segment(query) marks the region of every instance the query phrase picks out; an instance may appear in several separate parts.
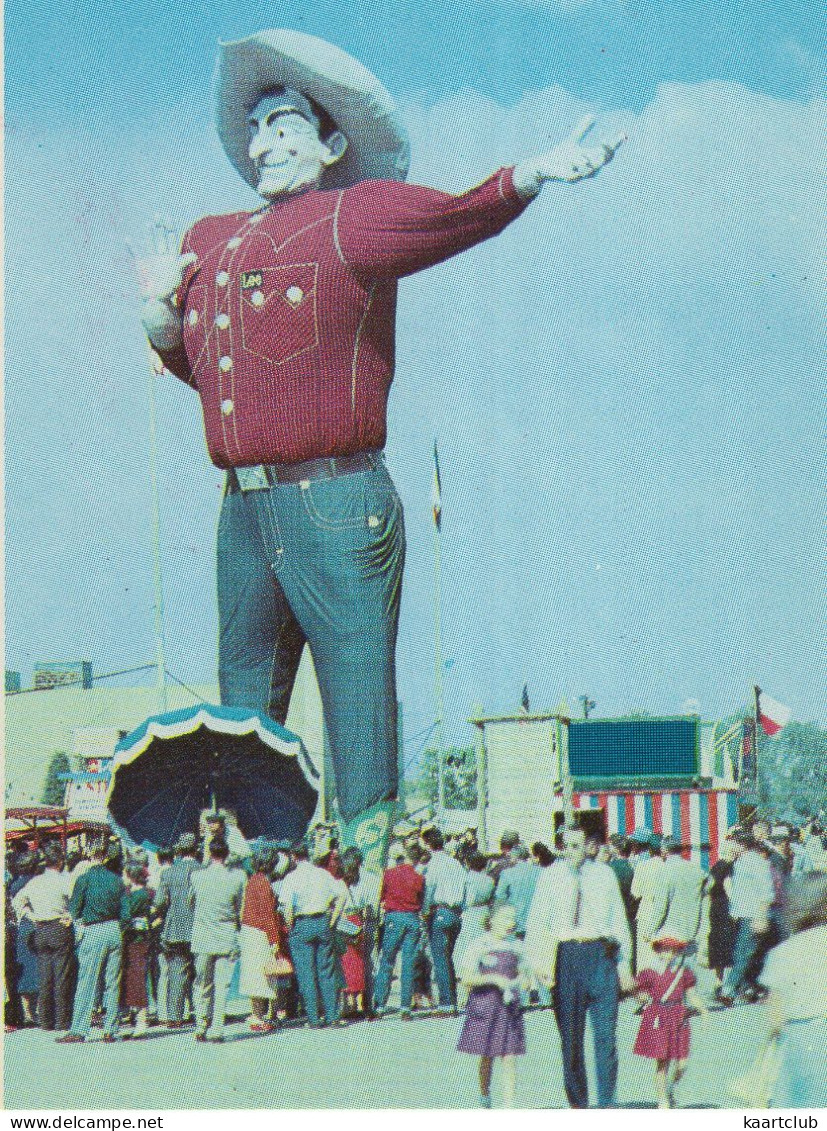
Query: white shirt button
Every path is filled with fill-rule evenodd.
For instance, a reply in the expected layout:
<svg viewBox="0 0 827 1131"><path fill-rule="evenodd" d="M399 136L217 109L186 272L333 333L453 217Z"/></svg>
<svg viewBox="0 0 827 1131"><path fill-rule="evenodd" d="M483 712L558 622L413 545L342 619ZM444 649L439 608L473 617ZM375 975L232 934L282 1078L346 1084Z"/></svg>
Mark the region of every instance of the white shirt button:
<svg viewBox="0 0 827 1131"><path fill-rule="evenodd" d="M227 247L229 250L233 250L237 248L241 245L242 241L241 237L232 237L227 243Z"/></svg>
<svg viewBox="0 0 827 1131"><path fill-rule="evenodd" d="M221 371L225 373L230 371L233 366L233 361L231 357L224 355L219 360L219 367Z"/></svg>
<svg viewBox="0 0 827 1131"><path fill-rule="evenodd" d="M227 272L222 270L217 274L216 279L217 284L222 287L226 286L229 281L229 276Z"/></svg>
<svg viewBox="0 0 827 1131"><path fill-rule="evenodd" d="M193 326L197 324L199 317L198 312L193 309L189 311L188 317L188 321L191 326Z"/></svg>
<svg viewBox="0 0 827 1131"><path fill-rule="evenodd" d="M298 305L304 296L303 290L299 287L294 285L294 286L289 287L285 293L288 300L292 305Z"/></svg>
<svg viewBox="0 0 827 1131"><path fill-rule="evenodd" d="M264 304L264 295L262 291L257 289L252 292L251 297L251 302L254 306L259 307Z"/></svg>
<svg viewBox="0 0 827 1131"><path fill-rule="evenodd" d="M225 313L220 313L215 320L215 325L220 329L225 329L229 327L230 323L230 317Z"/></svg>
<svg viewBox="0 0 827 1131"><path fill-rule="evenodd" d="M221 411L225 416L229 415L233 412L234 406L234 402L230 399L226 399L221 402Z"/></svg>

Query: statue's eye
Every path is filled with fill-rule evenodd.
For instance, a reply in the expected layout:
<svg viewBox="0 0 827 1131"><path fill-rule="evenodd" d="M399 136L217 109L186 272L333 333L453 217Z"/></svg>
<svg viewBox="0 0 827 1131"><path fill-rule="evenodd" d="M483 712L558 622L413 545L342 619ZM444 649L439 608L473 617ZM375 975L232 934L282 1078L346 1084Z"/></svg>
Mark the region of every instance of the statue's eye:
<svg viewBox="0 0 827 1131"><path fill-rule="evenodd" d="M279 138L283 138L286 136L286 132L283 128L279 128L277 132L277 137Z"/></svg>

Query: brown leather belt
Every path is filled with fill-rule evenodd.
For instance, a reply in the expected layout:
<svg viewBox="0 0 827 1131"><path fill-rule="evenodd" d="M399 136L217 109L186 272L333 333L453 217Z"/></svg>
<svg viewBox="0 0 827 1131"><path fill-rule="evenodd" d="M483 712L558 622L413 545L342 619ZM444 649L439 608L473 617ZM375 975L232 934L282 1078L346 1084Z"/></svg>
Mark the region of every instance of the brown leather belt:
<svg viewBox="0 0 827 1131"><path fill-rule="evenodd" d="M332 479L366 470L373 470L382 462L383 454L379 449L342 456L313 459L292 464L271 464L229 469L227 481L227 493L233 493L237 491L248 492L285 484L295 484L323 479Z"/></svg>

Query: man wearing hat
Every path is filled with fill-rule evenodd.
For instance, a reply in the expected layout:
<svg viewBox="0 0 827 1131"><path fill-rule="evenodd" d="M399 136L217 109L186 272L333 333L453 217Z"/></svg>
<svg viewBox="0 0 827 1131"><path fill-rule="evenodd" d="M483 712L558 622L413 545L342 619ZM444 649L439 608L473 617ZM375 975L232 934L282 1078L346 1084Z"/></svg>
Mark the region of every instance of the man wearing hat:
<svg viewBox="0 0 827 1131"><path fill-rule="evenodd" d="M695 939L699 931L704 874L698 865L683 856L684 848L679 838L670 837L663 842L664 862L658 873L653 887L651 917L654 937L668 936L689 944Z"/></svg>
<svg viewBox="0 0 827 1131"><path fill-rule="evenodd" d="M574 182L594 176L622 142L584 146L587 122L552 152L498 172L460 197L405 183L410 153L404 126L388 92L359 62L327 43L296 31L265 31L222 47L217 76L217 131L229 159L265 202L258 210L200 219L185 236L180 254L143 262L144 326L165 366L200 393L210 458L228 473L218 533L219 677L223 704L261 710L283 723L302 650L309 643L318 677L333 761L344 842L384 848L392 822L398 770L395 653L405 542L401 503L384 463L387 397L393 377L397 281L495 235L517 217L548 180Z"/></svg>
<svg viewBox="0 0 827 1131"><path fill-rule="evenodd" d="M191 945L194 911L189 897L191 875L201 867L197 859L198 841L193 833L185 833L180 836L174 847L174 859L172 864L163 870L155 899L154 912L165 917L160 940L162 950L168 965L167 996L167 1027L173 1029L181 1028L184 1023L186 1002L191 998L194 973Z"/></svg>
<svg viewBox="0 0 827 1131"><path fill-rule="evenodd" d="M651 948L651 941L657 932L655 894L659 886L664 863L660 852L662 839L659 835L643 828L635 830L629 839L634 843L642 846L644 850L636 867L631 889L631 896L637 900L635 953L636 971L646 968L654 961L654 953Z"/></svg>

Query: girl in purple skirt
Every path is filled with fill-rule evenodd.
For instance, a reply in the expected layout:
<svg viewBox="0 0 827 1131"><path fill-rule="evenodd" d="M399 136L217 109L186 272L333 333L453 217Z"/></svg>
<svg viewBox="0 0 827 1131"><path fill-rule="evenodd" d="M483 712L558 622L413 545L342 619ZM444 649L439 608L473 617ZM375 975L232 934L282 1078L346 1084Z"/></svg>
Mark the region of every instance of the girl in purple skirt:
<svg viewBox="0 0 827 1131"><path fill-rule="evenodd" d="M516 1080L516 1056L525 1054L525 1036L521 1005L521 989L529 986L529 973L524 963L522 943L515 938L516 916L513 906L501 905L492 912L486 933L468 946L463 956L460 977L470 989L463 1026L457 1050L479 1056L480 1106L491 1108L491 1084L493 1060L502 1060L504 1107L514 1107Z"/></svg>

